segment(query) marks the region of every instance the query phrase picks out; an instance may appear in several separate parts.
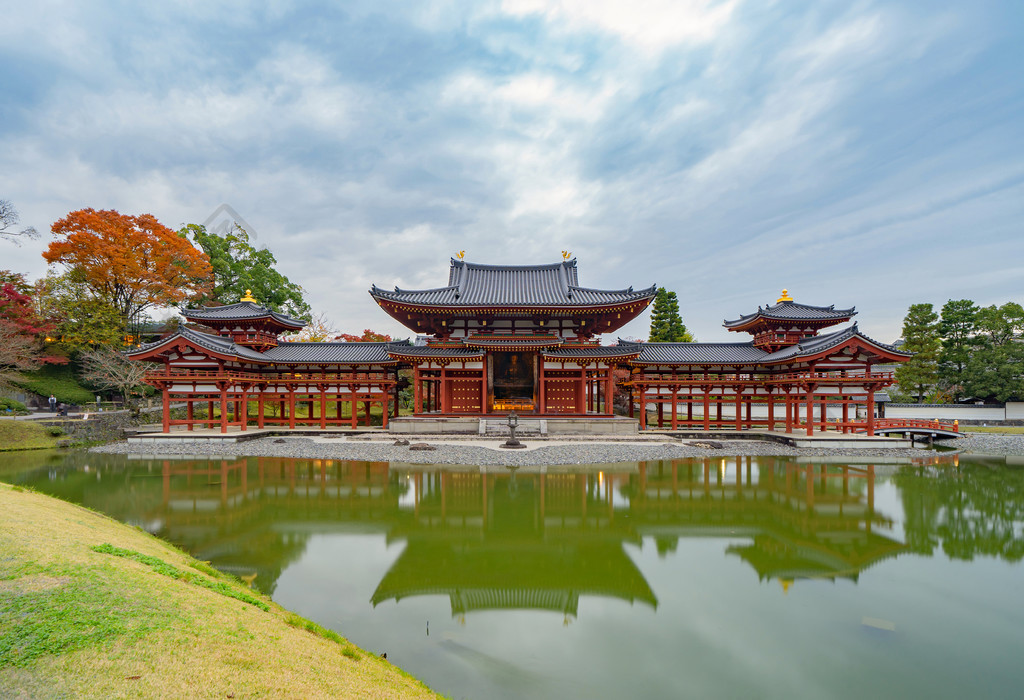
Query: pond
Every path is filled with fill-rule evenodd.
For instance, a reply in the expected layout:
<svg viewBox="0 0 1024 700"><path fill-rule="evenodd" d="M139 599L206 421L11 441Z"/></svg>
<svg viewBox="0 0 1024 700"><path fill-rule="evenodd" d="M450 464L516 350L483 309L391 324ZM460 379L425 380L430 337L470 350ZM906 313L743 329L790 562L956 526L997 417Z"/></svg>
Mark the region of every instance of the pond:
<svg viewBox="0 0 1024 700"><path fill-rule="evenodd" d="M141 527L250 582L282 605L339 632L369 651L381 653L443 694L456 698L871 697L1021 697L1023 676L1018 660L1024 644L1024 469L1001 458L945 457L930 465L853 464L773 457L741 457L545 468L454 467L282 458L180 459L129 458L78 452L0 455L0 480L23 484Z"/></svg>

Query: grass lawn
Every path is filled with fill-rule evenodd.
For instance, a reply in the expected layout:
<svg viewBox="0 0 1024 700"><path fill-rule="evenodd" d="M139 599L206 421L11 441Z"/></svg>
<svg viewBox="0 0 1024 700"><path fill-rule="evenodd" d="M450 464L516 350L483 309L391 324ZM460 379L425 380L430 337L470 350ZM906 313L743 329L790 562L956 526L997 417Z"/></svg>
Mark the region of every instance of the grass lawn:
<svg viewBox="0 0 1024 700"><path fill-rule="evenodd" d="M46 449L55 447L59 436L53 436L49 434L50 427L31 421L24 421L4 419L0 421L0 451Z"/></svg>
<svg viewBox="0 0 1024 700"><path fill-rule="evenodd" d="M966 426L960 425L960 432L965 433L991 433L1017 435L1024 434L1024 426Z"/></svg>
<svg viewBox="0 0 1024 700"><path fill-rule="evenodd" d="M147 698L188 697L310 697L437 698L428 688L374 653L365 652L335 633L284 610L233 577L222 574L156 538L91 511L31 491L0 483L0 634L0 688L4 697Z"/></svg>

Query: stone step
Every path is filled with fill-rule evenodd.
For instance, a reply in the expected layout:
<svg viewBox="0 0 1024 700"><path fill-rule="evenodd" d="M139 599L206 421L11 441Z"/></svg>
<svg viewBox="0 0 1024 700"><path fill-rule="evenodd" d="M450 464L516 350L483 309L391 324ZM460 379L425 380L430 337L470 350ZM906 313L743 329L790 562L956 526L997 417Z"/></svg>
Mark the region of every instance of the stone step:
<svg viewBox="0 0 1024 700"><path fill-rule="evenodd" d="M488 436L505 437L509 436L509 428L507 424L507 419L480 419L479 432L480 435ZM547 435L547 420L526 420L520 419L517 426L516 431L516 436L539 435Z"/></svg>

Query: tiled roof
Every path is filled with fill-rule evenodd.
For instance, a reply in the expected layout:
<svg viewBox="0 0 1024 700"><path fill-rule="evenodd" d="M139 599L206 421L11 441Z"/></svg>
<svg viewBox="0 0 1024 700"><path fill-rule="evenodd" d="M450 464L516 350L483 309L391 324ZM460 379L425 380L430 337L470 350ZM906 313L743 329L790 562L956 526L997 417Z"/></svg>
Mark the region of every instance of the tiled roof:
<svg viewBox="0 0 1024 700"><path fill-rule="evenodd" d="M135 355L174 341L180 338L187 340L203 348L222 355L230 356L245 360L260 362L266 362L264 355L250 348L238 345L228 338L196 331L182 326L177 332L170 336L140 346L130 351L128 355Z"/></svg>
<svg viewBox="0 0 1024 700"><path fill-rule="evenodd" d="M196 309L184 309L180 312L187 319L200 322L205 320L224 321L269 318L288 328L300 329L305 326L306 322L276 312L252 302L239 302L234 304L215 307L203 307Z"/></svg>
<svg viewBox="0 0 1024 700"><path fill-rule="evenodd" d="M737 343L634 343L619 340L620 347L633 346L642 349L634 363L641 364L757 364L768 354L753 346L751 342Z"/></svg>
<svg viewBox="0 0 1024 700"><path fill-rule="evenodd" d="M446 347L418 346L391 344L388 349L392 356L401 357L424 358L454 358L463 359L482 358L484 354L483 350L457 347L456 348Z"/></svg>
<svg viewBox="0 0 1024 700"><path fill-rule="evenodd" d="M724 321L723 325L727 328L733 328L746 325L758 318L777 320L794 320L799 321L812 320L816 321L827 320L841 321L849 318L856 314L855 308L843 309L836 309L832 306L812 306L789 301L783 301L774 305L770 305L751 314L745 315L734 321Z"/></svg>
<svg viewBox="0 0 1024 700"><path fill-rule="evenodd" d="M610 347L598 346L587 346L583 347L563 347L541 353L544 357L552 359L589 358L628 358L637 356L642 350L638 347L614 346Z"/></svg>
<svg viewBox="0 0 1024 700"><path fill-rule="evenodd" d="M897 348L874 340L860 333L857 324L855 323L845 329L831 333L807 338L794 345L779 350L763 358L763 363L768 364L797 360L801 358L815 355L839 345L856 336L870 344L886 351L908 357L912 355Z"/></svg>
<svg viewBox="0 0 1024 700"><path fill-rule="evenodd" d="M390 364L395 363L386 350L390 347L398 347L398 343L363 342L349 343L327 342L304 342L282 343L262 353L245 346L238 345L228 338L199 332L183 327L174 335L140 346L128 353L134 355L165 344L170 344L180 338L190 341L198 346L216 353L259 364L313 364L317 363L336 364Z"/></svg>
<svg viewBox="0 0 1024 700"><path fill-rule="evenodd" d="M303 363L358 364L390 364L394 362L386 350L391 344L387 342L285 342L267 350L263 354L267 361L277 363Z"/></svg>
<svg viewBox="0 0 1024 700"><path fill-rule="evenodd" d="M526 306L597 306L652 299L656 291L655 287L634 291L632 287L621 290L599 290L578 286L576 259L548 265L514 266L497 266L476 264L452 259L448 287L422 290L403 290L396 287L393 292L373 286L370 292L375 299L430 306L460 306L464 307L505 305Z"/></svg>
<svg viewBox="0 0 1024 700"><path fill-rule="evenodd" d="M847 328L833 333L806 338L798 343L769 354L753 346L752 342L740 343L636 343L620 340L619 346L633 346L642 349L634 364L670 364L758 365L784 364L819 354L837 346L856 336L867 343L885 351L905 356L911 355L891 346L874 340L860 333L856 323Z"/></svg>

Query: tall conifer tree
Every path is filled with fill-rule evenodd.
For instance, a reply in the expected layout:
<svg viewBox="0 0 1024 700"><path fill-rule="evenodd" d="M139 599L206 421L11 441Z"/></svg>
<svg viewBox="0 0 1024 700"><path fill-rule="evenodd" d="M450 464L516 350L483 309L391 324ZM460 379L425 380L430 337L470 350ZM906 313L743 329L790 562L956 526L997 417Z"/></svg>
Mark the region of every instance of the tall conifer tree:
<svg viewBox="0 0 1024 700"><path fill-rule="evenodd" d="M679 307L676 293L667 291L664 287L659 287L656 293L652 311L649 342L693 342L694 338L683 323L679 313Z"/></svg>
<svg viewBox="0 0 1024 700"><path fill-rule="evenodd" d="M941 310L941 317L939 323L939 334L943 345L939 355L939 364L940 382L944 390L949 392L956 400L964 396L965 371L972 353L979 344L979 339L975 337L977 328L978 308L972 300L948 300Z"/></svg>
<svg viewBox="0 0 1024 700"><path fill-rule="evenodd" d="M913 357L896 369L896 379L902 390L915 396L918 403L922 402L923 398L938 382L938 360L940 345L938 326L938 315L934 312L932 304L925 303L911 305L904 320L902 336L903 340L902 350L914 353Z"/></svg>

